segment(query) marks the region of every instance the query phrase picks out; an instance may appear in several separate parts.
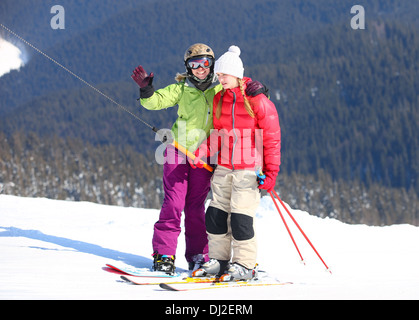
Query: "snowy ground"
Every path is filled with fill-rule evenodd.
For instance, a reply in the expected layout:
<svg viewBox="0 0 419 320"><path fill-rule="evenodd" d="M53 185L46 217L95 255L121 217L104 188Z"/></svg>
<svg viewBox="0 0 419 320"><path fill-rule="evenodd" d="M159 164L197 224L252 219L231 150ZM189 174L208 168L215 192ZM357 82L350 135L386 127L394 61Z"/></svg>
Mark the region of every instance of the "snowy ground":
<svg viewBox="0 0 419 320"><path fill-rule="evenodd" d="M151 263L151 241L153 224L158 218L158 210L113 207L83 202L74 202L27 198L0 195L0 299L88 299L193 300L197 299L212 300L237 299L251 300L310 299L419 299L419 228L408 225L398 225L386 227L371 227L360 225L348 225L332 219L321 219L300 211L292 210L293 215L332 271L331 276L296 228L291 229L307 265L303 265L270 198L264 197L258 211L257 228L259 247L258 261L262 269L284 281L293 281L292 285L275 287L231 288L225 289L182 292L167 292L155 286L133 286L119 281L119 276L102 270L106 263L123 263L138 267L149 267ZM185 269L188 265L183 257L184 239L182 235L179 240L177 266Z"/></svg>

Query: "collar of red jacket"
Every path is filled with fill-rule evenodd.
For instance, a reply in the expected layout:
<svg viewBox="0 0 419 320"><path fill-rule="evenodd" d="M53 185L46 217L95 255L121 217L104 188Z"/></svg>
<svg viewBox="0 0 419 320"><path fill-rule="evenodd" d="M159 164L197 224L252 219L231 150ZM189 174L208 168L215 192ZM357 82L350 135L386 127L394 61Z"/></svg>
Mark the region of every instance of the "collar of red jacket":
<svg viewBox="0 0 419 320"><path fill-rule="evenodd" d="M231 93L233 92L237 94L241 93L240 88L239 86L236 87L232 89L228 89L224 91L227 93ZM243 77L244 82L243 89L246 90L247 84L248 83L252 81L252 79L247 77Z"/></svg>

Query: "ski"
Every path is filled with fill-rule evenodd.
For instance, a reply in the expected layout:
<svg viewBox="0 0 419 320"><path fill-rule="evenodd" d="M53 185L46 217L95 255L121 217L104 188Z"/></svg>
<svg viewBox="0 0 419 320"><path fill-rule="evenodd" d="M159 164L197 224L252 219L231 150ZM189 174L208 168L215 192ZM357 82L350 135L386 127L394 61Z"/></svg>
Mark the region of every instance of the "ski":
<svg viewBox="0 0 419 320"><path fill-rule="evenodd" d="M200 290L215 289L222 288L245 287L249 287L272 286L281 286L291 284L293 283L291 282L266 283L251 282L242 281L234 281L230 282L215 282L211 283L207 286L195 287L180 288L176 287L176 284L164 283L159 284L160 288L169 291L192 291Z"/></svg>
<svg viewBox="0 0 419 320"><path fill-rule="evenodd" d="M138 268L127 266L121 266L121 267L110 264L106 264L107 268L110 268L108 269L104 268L105 271L116 273L124 275L128 275L137 277L158 278L172 278L177 277L180 275L170 275L162 272L154 271L149 270L151 269L145 268Z"/></svg>
<svg viewBox="0 0 419 320"><path fill-rule="evenodd" d="M147 281L143 278L141 278L133 276L125 275L121 275L121 279L129 283L136 285L160 285L161 283L170 284L179 284L202 283L213 283L217 282L217 278L208 278L188 277L184 277L180 276L167 279L163 279L156 281L153 280L155 279L151 279L151 281Z"/></svg>

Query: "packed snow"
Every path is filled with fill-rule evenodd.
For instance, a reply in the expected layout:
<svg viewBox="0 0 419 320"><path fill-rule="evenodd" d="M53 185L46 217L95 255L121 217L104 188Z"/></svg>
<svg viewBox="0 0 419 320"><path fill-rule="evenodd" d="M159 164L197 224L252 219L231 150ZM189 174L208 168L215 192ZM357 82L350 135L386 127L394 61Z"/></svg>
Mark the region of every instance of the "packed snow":
<svg viewBox="0 0 419 320"><path fill-rule="evenodd" d="M5 40L0 38L0 77L6 74L15 69L19 70L24 64L23 54L21 50L17 47L11 43Z"/></svg>
<svg viewBox="0 0 419 320"><path fill-rule="evenodd" d="M363 225L350 225L331 219L322 219L301 211L290 209L292 214L331 270L331 275L288 217L287 222L306 263L303 264L270 197L263 197L257 213L256 226L259 248L258 260L261 268L271 276L284 281L292 281L293 285L265 287L251 287L181 292L164 291L157 286L135 286L122 282L118 275L102 270L106 263L110 263L145 268L151 266L151 241L153 226L159 215L159 210L108 206L85 202L58 201L41 198L25 198L0 194L0 299L87 299L194 300L198 299L211 300L239 299L244 300L321 299L419 299L419 228L409 225L397 225L382 227L371 227ZM183 256L185 239L181 234L177 254L177 267L187 269L187 263Z"/></svg>

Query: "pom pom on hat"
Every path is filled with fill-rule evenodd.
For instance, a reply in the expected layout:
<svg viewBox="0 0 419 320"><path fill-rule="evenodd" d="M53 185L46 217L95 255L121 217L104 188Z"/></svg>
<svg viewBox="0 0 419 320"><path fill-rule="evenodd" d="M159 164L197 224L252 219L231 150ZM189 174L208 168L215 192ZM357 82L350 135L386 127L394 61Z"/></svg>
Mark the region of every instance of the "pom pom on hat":
<svg viewBox="0 0 419 320"><path fill-rule="evenodd" d="M229 47L228 51L221 56L215 63L214 70L215 73L221 73L231 75L236 77L242 79L244 74L244 70L242 61L239 56L240 56L241 51L238 46L233 45Z"/></svg>
<svg viewBox="0 0 419 320"><path fill-rule="evenodd" d="M237 54L239 57L241 52L241 51L239 47L234 45L232 45L231 47L230 45L228 52L231 52Z"/></svg>

